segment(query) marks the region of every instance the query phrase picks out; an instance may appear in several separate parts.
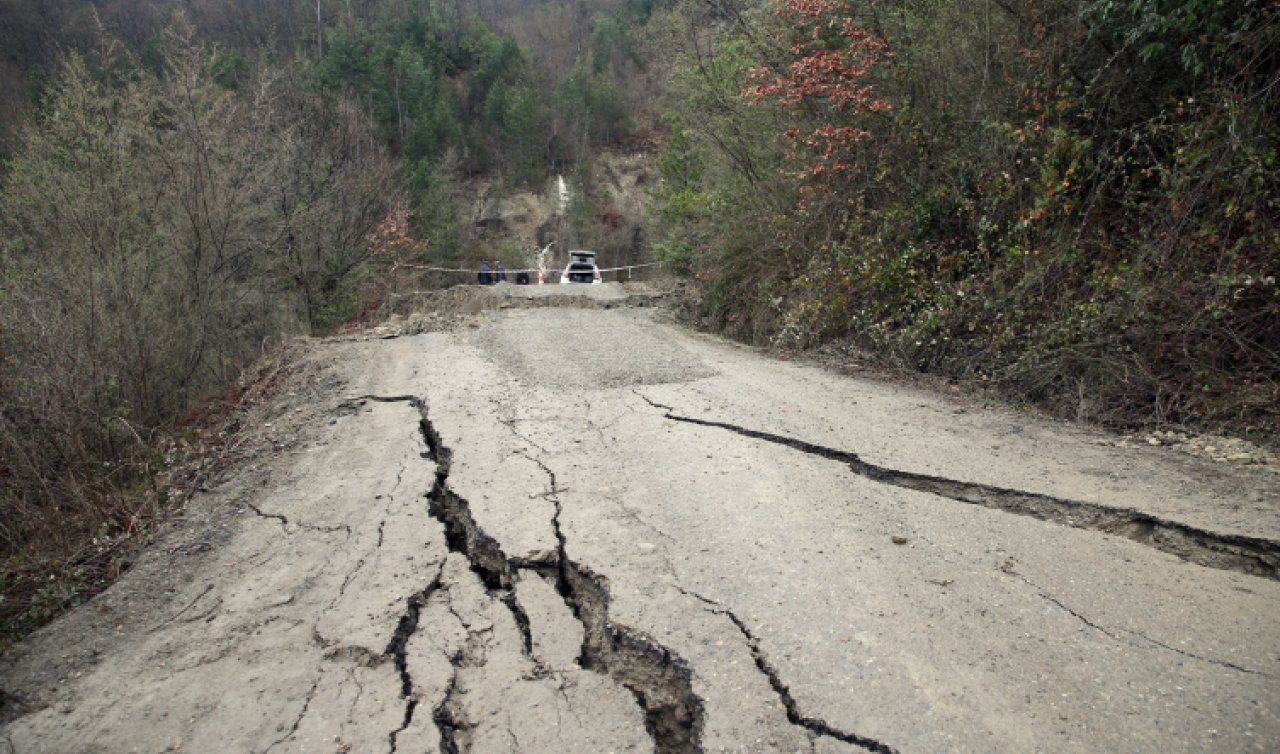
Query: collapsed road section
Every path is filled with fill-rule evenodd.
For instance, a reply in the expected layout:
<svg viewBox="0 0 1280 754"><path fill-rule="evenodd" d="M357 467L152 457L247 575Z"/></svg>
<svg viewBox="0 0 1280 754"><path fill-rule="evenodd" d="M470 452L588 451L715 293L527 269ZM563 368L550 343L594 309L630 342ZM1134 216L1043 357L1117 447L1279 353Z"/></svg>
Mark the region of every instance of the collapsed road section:
<svg viewBox="0 0 1280 754"><path fill-rule="evenodd" d="M1116 508L1029 492L892 469L867 462L853 452L822 446L803 440L727 423L677 414L674 408L654 401L637 392L652 407L662 410L666 419L697 426L720 429L746 437L787 447L800 452L846 464L854 473L877 482L953 500L1081 529L1116 535L1205 567L1234 571L1280 581L1280 542L1261 538L1212 532L1128 508Z"/></svg>
<svg viewBox="0 0 1280 754"><path fill-rule="evenodd" d="M584 367L561 354L546 383L514 356L496 364L490 353L545 329L552 344L580 334L584 319L496 314L492 330L322 344L316 361L333 366L305 399L290 395L264 416L262 447L275 447L191 501L181 520L119 585L40 634L0 666L6 693L29 705L0 730L16 751L216 751L807 751L1275 751L1280 732L1274 623L1280 580L1176 560L1150 546L1081 526L1081 500L1121 504L1205 529L1270 537L1278 524L1262 468L1195 479L1204 466L1142 452L1122 454L1054 431L1030 431L1007 416L954 418L860 384L829 394L826 376L609 319L597 334L611 351L627 351L636 367L603 386L592 382L612 361ZM818 419L834 397L859 408L830 421ZM332 411L342 399L366 393L385 399ZM1049 512L1004 515L1003 508L1034 503ZM876 453L857 445L856 430L875 433ZM636 390L677 408L660 412L637 398ZM1020 502L1021 489L1062 496ZM657 366L682 363L677 385Z"/></svg>
<svg viewBox="0 0 1280 754"><path fill-rule="evenodd" d="M559 543L556 555L542 562L518 561L507 556L497 541L477 525L467 501L451 489L448 482L454 450L444 445L430 419L426 402L415 396L368 396L361 399L382 402L409 402L419 413L419 427L427 446L429 459L436 463L435 483L427 496L430 514L444 525L449 550L463 555L493 597L507 606L521 630L526 654L531 646L529 621L514 592L517 571L530 570L551 578L567 607L582 625L584 637L578 665L606 676L629 690L644 713L646 727L659 754L690 754L701 751L700 738L704 715L701 701L692 690L691 672L682 659L644 634L612 621L609 616L609 592L606 579L568 558L565 539L559 525L560 502L555 498L554 475L550 497L556 504L555 532ZM460 725L455 711L450 708L451 692L433 712L444 751L459 751L456 732ZM414 606L422 603L410 599L410 614L401 625L407 635L397 637L401 647L418 624ZM406 696L413 690L410 668L401 667ZM416 704L408 699L405 726L411 721ZM387 650L394 652L396 640Z"/></svg>

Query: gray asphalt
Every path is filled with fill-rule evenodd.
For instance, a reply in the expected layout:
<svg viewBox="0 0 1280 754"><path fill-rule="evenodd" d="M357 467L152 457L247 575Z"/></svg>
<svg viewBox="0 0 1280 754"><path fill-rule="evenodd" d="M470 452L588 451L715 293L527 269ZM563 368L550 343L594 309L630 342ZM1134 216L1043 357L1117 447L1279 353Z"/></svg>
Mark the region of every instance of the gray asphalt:
<svg viewBox="0 0 1280 754"><path fill-rule="evenodd" d="M633 309L513 308L481 314L470 327L389 339L344 339L313 344L307 381L269 410L255 431L272 442L202 496L120 584L3 658L6 689L27 703L0 733L12 751L815 752L1203 752L1280 750L1279 511L1275 468L1236 468L1155 449L1113 447L1100 435L881 381L852 379L678 330Z"/></svg>

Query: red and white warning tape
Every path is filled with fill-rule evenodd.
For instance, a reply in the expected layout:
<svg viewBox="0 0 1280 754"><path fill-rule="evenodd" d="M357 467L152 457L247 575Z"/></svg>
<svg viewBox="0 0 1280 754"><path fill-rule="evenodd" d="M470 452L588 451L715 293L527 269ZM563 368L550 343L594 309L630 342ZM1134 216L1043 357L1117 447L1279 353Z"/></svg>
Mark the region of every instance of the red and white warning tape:
<svg viewBox="0 0 1280 754"><path fill-rule="evenodd" d="M405 268L423 271L429 271L453 273L479 274L482 270L476 269L452 268L437 267L408 264L397 264L397 268ZM600 273L635 269L658 266L662 263L655 262L642 264L621 266L610 268L599 268ZM538 268L518 268L516 269L505 269L501 272L508 274L514 274L522 272L535 273L539 272ZM557 270L546 270L544 274L557 274L562 271ZM486 271L494 275L496 270L491 269Z"/></svg>

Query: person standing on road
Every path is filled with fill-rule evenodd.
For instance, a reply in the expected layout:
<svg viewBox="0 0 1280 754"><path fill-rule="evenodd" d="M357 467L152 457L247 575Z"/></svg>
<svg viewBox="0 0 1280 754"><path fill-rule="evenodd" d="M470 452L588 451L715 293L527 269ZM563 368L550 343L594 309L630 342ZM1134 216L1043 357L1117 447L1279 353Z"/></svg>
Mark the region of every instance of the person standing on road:
<svg viewBox="0 0 1280 754"><path fill-rule="evenodd" d="M505 269L503 263L499 260L495 260L494 265L494 269L496 270L494 282L506 282L507 280Z"/></svg>
<svg viewBox="0 0 1280 754"><path fill-rule="evenodd" d="M478 281L480 285L488 285L492 282L491 277L490 269L487 262L482 262L478 274Z"/></svg>

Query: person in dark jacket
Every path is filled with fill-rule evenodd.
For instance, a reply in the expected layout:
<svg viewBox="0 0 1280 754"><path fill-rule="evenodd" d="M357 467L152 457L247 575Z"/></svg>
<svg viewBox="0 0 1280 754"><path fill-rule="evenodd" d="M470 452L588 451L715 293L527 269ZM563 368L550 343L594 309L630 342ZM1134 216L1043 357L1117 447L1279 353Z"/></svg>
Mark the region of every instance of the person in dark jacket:
<svg viewBox="0 0 1280 754"><path fill-rule="evenodd" d="M478 275L478 281L480 285L487 285L491 284L492 280L490 269L486 261L481 263Z"/></svg>
<svg viewBox="0 0 1280 754"><path fill-rule="evenodd" d="M530 281L529 271L522 269L516 273L515 282L518 285L528 285Z"/></svg>

